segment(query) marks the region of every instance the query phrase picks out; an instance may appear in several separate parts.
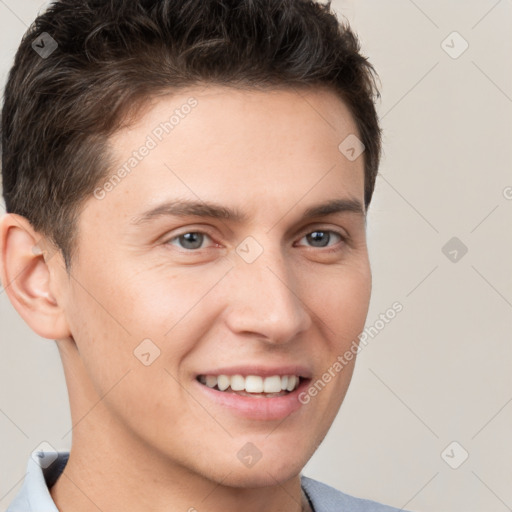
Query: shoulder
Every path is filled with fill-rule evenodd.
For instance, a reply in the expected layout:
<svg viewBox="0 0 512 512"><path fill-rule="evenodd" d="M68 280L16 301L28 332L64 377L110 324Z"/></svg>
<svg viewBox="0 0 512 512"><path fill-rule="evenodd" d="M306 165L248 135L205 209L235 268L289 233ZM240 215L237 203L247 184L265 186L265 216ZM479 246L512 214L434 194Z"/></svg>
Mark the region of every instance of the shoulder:
<svg viewBox="0 0 512 512"><path fill-rule="evenodd" d="M302 488L308 496L314 508L314 512L340 512L346 510L352 512L392 512L405 511L370 500L358 498L348 495L332 487L320 482L301 475Z"/></svg>

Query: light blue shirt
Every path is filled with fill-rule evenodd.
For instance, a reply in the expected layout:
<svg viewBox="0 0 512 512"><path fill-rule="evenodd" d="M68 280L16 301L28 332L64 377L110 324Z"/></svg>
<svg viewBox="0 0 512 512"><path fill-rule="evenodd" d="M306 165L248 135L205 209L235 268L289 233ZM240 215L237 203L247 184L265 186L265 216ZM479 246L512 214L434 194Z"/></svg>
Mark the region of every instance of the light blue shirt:
<svg viewBox="0 0 512 512"><path fill-rule="evenodd" d="M32 453L27 466L27 472L22 487L9 507L6 512L59 512L50 494L49 490L62 472L68 460L69 452L46 452L40 451ZM390 507L368 500L356 498L345 494L327 485L307 477L301 476L302 487L308 498L315 512L398 512L403 510Z"/></svg>

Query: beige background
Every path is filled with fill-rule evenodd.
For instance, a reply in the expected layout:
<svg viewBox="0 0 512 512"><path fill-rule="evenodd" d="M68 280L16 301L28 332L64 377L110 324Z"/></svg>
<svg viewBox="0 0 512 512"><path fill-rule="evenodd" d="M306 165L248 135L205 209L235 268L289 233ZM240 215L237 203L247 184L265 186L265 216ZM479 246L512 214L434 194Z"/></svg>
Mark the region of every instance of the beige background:
<svg viewBox="0 0 512 512"><path fill-rule="evenodd" d="M345 15L359 34L366 54L378 69L382 84L382 99L379 110L384 132L384 156L367 226L375 288L367 324L371 325L397 300L404 309L372 339L360 354L351 388L332 429L303 473L345 491L415 511L500 512L512 509L512 371L512 287L512 59L512 0L449 1L435 0L340 0L333 3L338 13ZM0 510L5 510L22 483L29 453L44 440L61 450L70 448L70 419L63 373L54 342L38 338L21 321L0 288L1 358L0 424L2 444L0 467ZM21 36L45 2L0 0L0 79L3 84ZM441 249L454 236L469 249L465 256L451 252ZM460 463L466 450L470 457L455 470ZM465 45L467 50L455 59Z"/></svg>

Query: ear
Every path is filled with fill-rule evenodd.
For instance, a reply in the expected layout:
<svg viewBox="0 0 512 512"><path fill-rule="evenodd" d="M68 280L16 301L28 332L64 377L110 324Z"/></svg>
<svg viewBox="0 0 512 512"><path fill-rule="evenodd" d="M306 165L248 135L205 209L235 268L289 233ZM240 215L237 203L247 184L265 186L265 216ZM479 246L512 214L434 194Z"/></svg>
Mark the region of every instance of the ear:
<svg viewBox="0 0 512 512"><path fill-rule="evenodd" d="M57 298L52 293L52 289L59 289L51 280L56 278L55 273L51 273L47 262L55 255L55 251L49 243L34 230L26 218L15 214L5 214L0 221L0 278L4 288L13 306L28 325L40 336L44 338L57 340L70 336L70 332L62 309Z"/></svg>

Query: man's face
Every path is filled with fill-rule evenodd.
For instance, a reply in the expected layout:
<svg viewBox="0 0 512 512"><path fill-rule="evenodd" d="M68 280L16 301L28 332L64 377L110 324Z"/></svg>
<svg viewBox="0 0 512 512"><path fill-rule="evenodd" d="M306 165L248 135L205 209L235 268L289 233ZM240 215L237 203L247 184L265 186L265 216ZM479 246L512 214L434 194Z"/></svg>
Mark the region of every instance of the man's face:
<svg viewBox="0 0 512 512"><path fill-rule="evenodd" d="M298 474L326 434L344 398L352 374L354 359L337 372L332 370L337 358L345 353L363 329L370 297L371 281L365 234L363 157L347 158L337 147L357 129L347 107L330 91L285 91L261 92L212 87L185 91L157 99L136 123L111 138L115 178L86 202L79 221L78 250L69 282L62 276L61 300L75 345L66 370L75 422L73 440L87 438L108 439L111 449L128 447L135 460L149 457L229 486L272 485ZM265 389L292 386L297 375L300 388L266 397L255 393L268 376ZM341 200L339 211L303 217L311 208ZM241 214L240 218L212 215L206 204ZM298 401L319 378L327 383L314 396ZM161 128L177 108L180 114L172 129ZM197 203L203 210L186 213L185 202ZM248 386L249 391L218 390L230 383L236 388ZM116 173L127 161L129 172ZM129 160L136 151L137 164ZM331 378L321 377L331 368ZM171 212L180 201L183 208Z"/></svg>

